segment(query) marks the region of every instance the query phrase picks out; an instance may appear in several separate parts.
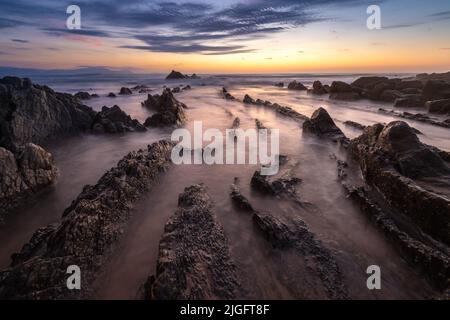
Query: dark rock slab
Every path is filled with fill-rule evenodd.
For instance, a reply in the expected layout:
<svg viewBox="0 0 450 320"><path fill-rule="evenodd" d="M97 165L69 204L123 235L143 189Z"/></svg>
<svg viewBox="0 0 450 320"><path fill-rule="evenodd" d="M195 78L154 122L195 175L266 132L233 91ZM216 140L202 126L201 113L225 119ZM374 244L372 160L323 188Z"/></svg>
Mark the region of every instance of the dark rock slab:
<svg viewBox="0 0 450 320"><path fill-rule="evenodd" d="M126 87L122 87L120 90L119 95L130 95L132 94L132 90Z"/></svg>
<svg viewBox="0 0 450 320"><path fill-rule="evenodd" d="M215 215L212 202L203 185L194 185L189 187L179 196L178 209L166 224L164 233L160 242L156 276L150 278L146 285L146 298L161 300L169 300L180 299L185 300L218 299L235 299L239 288L235 265L229 256L229 249L223 229L217 221Z"/></svg>
<svg viewBox="0 0 450 320"><path fill-rule="evenodd" d="M94 119L92 125L92 130L96 133L115 133L132 132L136 131L139 132L146 131L146 129L137 119L133 119L116 105L110 108L104 106L101 112L98 113Z"/></svg>
<svg viewBox="0 0 450 320"><path fill-rule="evenodd" d="M4 147L14 152L21 146L30 142L37 144L41 144L52 138L58 137L78 132L86 131L90 129L92 121L96 114L91 108L81 104L79 100L70 94L58 93L46 86L41 86L34 84L28 79L24 79L13 77L6 77L0 80L0 85L3 89L0 92L0 147Z"/></svg>
<svg viewBox="0 0 450 320"><path fill-rule="evenodd" d="M449 245L450 241L450 168L437 152L428 146L420 142L412 128L406 122L398 121L384 126L380 124L366 128L363 134L350 142L350 152L359 163L365 180L379 191L390 205L404 215L409 217L421 229L432 237Z"/></svg>
<svg viewBox="0 0 450 320"><path fill-rule="evenodd" d="M450 99L445 99L441 100L437 100L431 101L426 102L425 106L429 113L441 114L445 114L450 115Z"/></svg>
<svg viewBox="0 0 450 320"><path fill-rule="evenodd" d="M318 108L313 114L310 119L305 121L303 124L303 132L308 133L314 134L320 137L324 137L332 139L334 141L343 141L347 139L341 130L337 127L332 119L328 113L324 108Z"/></svg>
<svg viewBox="0 0 450 320"><path fill-rule="evenodd" d="M155 109L157 113L147 118L144 124L146 126L160 127L163 126L180 126L186 122L186 116L184 110L186 106L175 98L170 90L171 89L165 89L161 96L153 96L150 100L150 96L144 104L147 107Z"/></svg>
<svg viewBox="0 0 450 320"><path fill-rule="evenodd" d="M304 121L309 119L308 117L296 111L290 107L286 106L282 106L276 103L273 103L269 101L264 101L260 99L255 100L247 94L246 94L243 101L245 103L260 106L264 106L269 108L277 112L294 120L303 122Z"/></svg>
<svg viewBox="0 0 450 320"><path fill-rule="evenodd" d="M305 91L308 89L303 84L295 80L288 84L288 89L291 90Z"/></svg>
<svg viewBox="0 0 450 320"><path fill-rule="evenodd" d="M313 86L312 93L316 95L323 95L328 93L328 91L326 87L322 85L323 84L319 81L315 81L313 84Z"/></svg>
<svg viewBox="0 0 450 320"><path fill-rule="evenodd" d="M308 279L318 278L316 285L324 288L325 294L322 298L335 299L348 299L348 294L343 275L331 251L324 246L314 235L303 221L297 217L282 217L260 212L255 212L253 216L253 220L258 229L271 244L274 249L285 251L290 250L303 259L307 261L308 267L303 272L307 273ZM289 284L293 287L298 279L291 279ZM312 297L302 292L302 298L308 299ZM306 283L300 283L299 286L306 286Z"/></svg>
<svg viewBox="0 0 450 320"><path fill-rule="evenodd" d="M415 227L405 227L404 221L400 224L396 221L401 221L394 213L390 212L386 204L381 207L377 202L379 201L378 197L373 197L368 189L364 186L355 186L346 180L348 167L342 165L343 161L336 159L338 167L338 176L350 199L358 205L362 213L366 215L387 237L388 239L400 253L414 268L420 272L430 281L432 285L440 290L444 290L450 287L450 260L448 248L444 248L417 233L412 231Z"/></svg>
<svg viewBox="0 0 450 320"><path fill-rule="evenodd" d="M173 69L169 75L168 74L166 78L167 80L176 79L184 79L187 77L180 72L174 70Z"/></svg>
<svg viewBox="0 0 450 320"><path fill-rule="evenodd" d="M94 97L98 97L98 96L94 94L92 95L87 92L81 91L79 92L77 92L74 96L79 99L82 100L88 100Z"/></svg>

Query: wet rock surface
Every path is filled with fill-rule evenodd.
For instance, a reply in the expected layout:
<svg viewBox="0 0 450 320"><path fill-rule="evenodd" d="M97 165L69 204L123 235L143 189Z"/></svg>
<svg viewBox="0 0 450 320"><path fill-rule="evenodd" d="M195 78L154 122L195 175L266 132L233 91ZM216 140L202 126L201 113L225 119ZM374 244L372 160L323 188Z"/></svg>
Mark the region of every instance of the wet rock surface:
<svg viewBox="0 0 450 320"><path fill-rule="evenodd" d="M246 94L243 101L245 103L260 106L264 106L272 109L277 112L294 120L300 121L304 121L310 118L296 111L290 107L286 106L282 106L276 103L273 103L269 101L264 101L260 99L254 100L253 98Z"/></svg>
<svg viewBox="0 0 450 320"><path fill-rule="evenodd" d="M122 87L120 90L119 95L130 95L132 94L132 90L126 87Z"/></svg>
<svg viewBox="0 0 450 320"><path fill-rule="evenodd" d="M428 146L421 143L411 127L403 121L397 121L384 126L380 124L366 128L363 134L350 142L350 151L360 165L364 177L368 183L377 189L391 206L412 220L426 233L437 240L450 244L450 168L437 152Z"/></svg>
<svg viewBox="0 0 450 320"><path fill-rule="evenodd" d="M58 224L39 229L28 243L24 245L20 253L14 255L11 266L0 273L0 299L61 299L84 298L90 297L98 273L124 232L133 202L139 198L144 192L150 188L159 174L168 168L172 146L171 142L161 141L151 145L145 150L132 152L123 158L117 165L109 171L93 186L86 186L78 197L64 212L62 221ZM66 268L71 265L78 265L82 273L82 280L81 290L68 290L66 284L67 277Z"/></svg>
<svg viewBox="0 0 450 320"><path fill-rule="evenodd" d="M180 126L186 122L186 116L184 110L186 108L186 105L178 101L173 95L170 89L165 89L161 96L153 96L149 95L148 99L142 104L148 108L151 108L157 111L157 113L151 116L145 121L144 125L147 126L159 127L160 126Z"/></svg>
<svg viewBox="0 0 450 320"><path fill-rule="evenodd" d="M349 120L347 121L345 121L344 124L351 127L361 130L363 130L367 127L366 126L356 122Z"/></svg>
<svg viewBox="0 0 450 320"><path fill-rule="evenodd" d="M200 77L195 74L195 73L190 76L189 75L185 75L178 71L172 70L170 74L166 77L166 80L184 79L200 79Z"/></svg>
<svg viewBox="0 0 450 320"><path fill-rule="evenodd" d="M57 175L57 169L54 163L52 155L40 147L32 143L28 143L19 149L19 151L15 154L6 149L0 147L0 223L5 214L14 208L19 206L25 199L37 193L55 182Z"/></svg>
<svg viewBox="0 0 450 320"><path fill-rule="evenodd" d="M296 187L300 184L302 180L292 175L291 171L287 171L275 177L262 175L260 170L255 172L251 180L251 185L254 189L266 194L277 196L281 195L296 196Z"/></svg>
<svg viewBox="0 0 450 320"><path fill-rule="evenodd" d="M285 267L280 269L280 276L285 286L295 298L306 299L348 299L348 294L344 278L334 257L332 251L326 248L315 236L309 229L305 222L297 217L276 216L273 214L256 210L248 200L241 192L238 186L238 180L231 187L230 196L233 202L240 210L252 214L252 219L257 229L271 245L274 250L286 253L292 253L297 262L293 270L289 267L292 263L283 264L283 256L279 262Z"/></svg>
<svg viewBox="0 0 450 320"><path fill-rule="evenodd" d="M79 99L82 100L88 100L92 98L98 97L98 95L94 94L92 95L87 92L81 91L77 93L74 96Z"/></svg>
<svg viewBox="0 0 450 320"><path fill-rule="evenodd" d="M139 132L146 131L146 129L137 119L133 119L122 110L116 105L110 108L104 106L101 111L97 114L93 121L92 128L93 132L98 133L115 133L132 132L137 131Z"/></svg>
<svg viewBox="0 0 450 320"><path fill-rule="evenodd" d="M429 113L444 114L450 115L450 99L444 99L442 100L438 100L430 101L426 102L425 106Z"/></svg>
<svg viewBox="0 0 450 320"><path fill-rule="evenodd" d="M319 107L313 114L310 119L305 121L303 124L303 132L307 133L314 134L320 137L325 137L333 140L334 141L346 141L347 139L343 133L335 124L331 117L325 109Z"/></svg>
<svg viewBox="0 0 450 320"><path fill-rule="evenodd" d="M307 89L303 84L294 80L294 81L288 84L288 88L289 90L306 91Z"/></svg>
<svg viewBox="0 0 450 320"><path fill-rule="evenodd" d="M407 119L413 120L421 122L427 123L441 127L448 128L450 128L450 122L448 119L443 121L437 120L431 117L426 114L418 113L403 112L399 112L392 110L387 110L379 107L378 112L380 113L397 117Z"/></svg>
<svg viewBox="0 0 450 320"><path fill-rule="evenodd" d="M222 97L223 95L224 99L229 100L236 100L236 98L229 93L225 87L223 87L222 90Z"/></svg>
<svg viewBox="0 0 450 320"><path fill-rule="evenodd" d="M313 86L312 93L318 95L323 95L329 93L329 89L326 88L328 87L323 86L321 82L319 81L315 81L313 84Z"/></svg>
<svg viewBox="0 0 450 320"><path fill-rule="evenodd" d="M380 199L372 194L369 187L362 185L354 185L347 175L348 167L347 163L334 157L337 163L338 173L338 177L347 193L349 198L358 205L362 213L366 215L387 237L393 245L411 265L424 275L432 284L432 285L440 290L444 290L450 287L450 251L445 247L440 244L430 240L417 231L415 226L398 217L399 213L393 212L390 208L389 204L379 205Z"/></svg>
<svg viewBox="0 0 450 320"><path fill-rule="evenodd" d="M191 300L206 299L231 299L236 298L239 284L236 273L236 268L230 257L228 245L223 229L216 219L212 202L203 185L194 185L186 188L179 197L177 210L167 223L160 244L156 275L148 280L146 287L146 298L162 300L185 299Z"/></svg>
<svg viewBox="0 0 450 320"><path fill-rule="evenodd" d="M81 104L78 99L69 94L59 93L54 91L48 87L34 84L29 80L13 77L6 77L0 80L0 84L1 88L0 93L0 146L15 152L18 147L30 142L38 144L41 144L49 139L70 133L79 132L89 130L93 119L96 113L91 108Z"/></svg>
<svg viewBox="0 0 450 320"><path fill-rule="evenodd" d="M259 230L275 249L280 250L291 250L301 257L306 261L308 277L309 281L313 281L314 277L319 279L316 284L317 287L323 286L325 296L320 298L337 299L348 299L348 294L343 275L333 255L314 235L303 221L296 217L287 217L275 216L267 213L255 212L253 216L253 221ZM314 297L302 294L300 290L295 294L302 298L309 299ZM291 286L295 283L292 278Z"/></svg>

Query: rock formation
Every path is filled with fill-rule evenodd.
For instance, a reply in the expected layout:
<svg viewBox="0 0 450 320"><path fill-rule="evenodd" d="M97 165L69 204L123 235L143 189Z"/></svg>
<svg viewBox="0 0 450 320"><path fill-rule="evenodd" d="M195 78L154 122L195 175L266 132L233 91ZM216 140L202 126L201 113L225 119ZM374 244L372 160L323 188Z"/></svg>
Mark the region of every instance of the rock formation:
<svg viewBox="0 0 450 320"><path fill-rule="evenodd" d="M157 274L149 279L146 285L146 297L159 300L172 300L231 299L236 298L239 285L236 273L236 268L230 257L228 244L223 230L216 219L212 202L203 185L194 185L186 188L179 197L178 204L178 209L166 224L164 233L160 241L159 254L157 265Z"/></svg>
<svg viewBox="0 0 450 320"><path fill-rule="evenodd" d="M87 92L81 91L77 93L74 96L79 99L82 100L88 100L94 97L98 97L98 96L94 94L92 95Z"/></svg>
<svg viewBox="0 0 450 320"><path fill-rule="evenodd" d="M115 246L122 235L131 212L132 203L136 200L152 185L159 174L168 168L173 143L165 141L160 141L151 145L145 150L130 153L102 177L95 186L85 186L82 192L64 212L61 223L38 229L29 242L23 246L21 252L13 255L10 267L0 273L0 299L59 299L90 298L95 284L95 280L103 264L113 251ZM66 285L67 277L67 268L71 265L78 265L82 271L81 284L81 290L68 290Z"/></svg>
<svg viewBox="0 0 450 320"><path fill-rule="evenodd" d="M309 231L308 227L302 220L297 217L280 217L265 213L255 212L252 219L257 227L267 240L272 244L273 248L283 251L290 250L306 261L308 265L307 269L302 272L307 272L308 278L306 281L313 282L315 278L318 278L315 286L318 288L322 287L325 293L323 298L334 299L348 299L348 294L342 273L330 250L323 246L321 242L315 238L314 234ZM291 279L289 285L294 287L297 280ZM306 299L311 297L307 295L298 297ZM300 286L306 286L304 282L297 285Z"/></svg>
<svg viewBox="0 0 450 320"><path fill-rule="evenodd" d="M412 220L421 230L438 240L450 245L450 170L449 166L434 149L420 142L413 130L406 122L398 121L384 126L380 124L365 128L363 135L351 141L349 150L359 163L364 177L368 184L376 188L391 206Z"/></svg>
<svg viewBox="0 0 450 320"><path fill-rule="evenodd" d="M307 89L302 83L298 82L295 80L290 83L289 82L288 89L291 90L300 90L298 91L304 90L306 91Z"/></svg>
<svg viewBox="0 0 450 320"><path fill-rule="evenodd" d="M200 79L200 77L195 74L195 73L190 76L182 74L182 73L178 71L172 70L170 74L166 77L166 80L181 79Z"/></svg>
<svg viewBox="0 0 450 320"><path fill-rule="evenodd" d="M426 102L425 106L429 113L444 114L450 115L450 99L441 99L443 100L438 100L430 101Z"/></svg>
<svg viewBox="0 0 450 320"><path fill-rule="evenodd" d="M246 94L243 101L245 103L260 106L264 106L270 108L279 113L283 115L291 118L297 121L304 121L310 118L296 111L290 107L286 106L282 106L276 103L273 103L269 101L264 101L260 99L255 100L248 95L249 94Z"/></svg>
<svg viewBox="0 0 450 320"><path fill-rule="evenodd" d="M119 95L130 95L132 94L132 90L126 87L122 87L120 90Z"/></svg>
<svg viewBox="0 0 450 320"><path fill-rule="evenodd" d="M175 99L170 89L165 89L161 96L154 96L150 98L150 94L148 100L143 103L144 106L154 109L157 113L147 118L144 124L146 126L151 126L155 127L162 126L180 126L186 122L186 116L184 110L187 106Z"/></svg>
<svg viewBox="0 0 450 320"><path fill-rule="evenodd" d="M0 222L3 215L21 204L24 200L40 191L44 188L54 183L56 179L57 171L51 154L46 151L42 148L32 143L28 143L19 148L16 154L14 154L8 150L0 147Z"/></svg>
<svg viewBox="0 0 450 320"><path fill-rule="evenodd" d="M318 108L313 114L310 119L305 121L303 124L303 133L311 133L316 135L320 137L325 137L333 140L334 141L344 141L347 139L341 130L337 127L332 119L326 110L322 108Z"/></svg>
<svg viewBox="0 0 450 320"><path fill-rule="evenodd" d="M0 80L0 146L15 152L18 147L30 142L37 144L41 144L51 138L58 137L70 133L84 131L90 129L92 121L96 113L91 108L81 104L78 99L69 94L59 93L54 91L48 87L32 84L30 80L12 77L6 77Z"/></svg>
<svg viewBox="0 0 450 320"><path fill-rule="evenodd" d="M123 111L116 105L112 106L114 107L109 108L105 106L102 109L95 117L92 124L92 128L93 132L98 133L118 133L139 131L141 132L147 129L137 120L132 118Z"/></svg>
<svg viewBox="0 0 450 320"><path fill-rule="evenodd" d="M229 93L225 87L223 87L222 90L222 96L223 96L225 100L236 100L236 98Z"/></svg>
<svg viewBox="0 0 450 320"><path fill-rule="evenodd" d="M324 87L320 81L315 81L313 84L313 86L312 93L317 95L321 95L326 94L329 92L325 86Z"/></svg>

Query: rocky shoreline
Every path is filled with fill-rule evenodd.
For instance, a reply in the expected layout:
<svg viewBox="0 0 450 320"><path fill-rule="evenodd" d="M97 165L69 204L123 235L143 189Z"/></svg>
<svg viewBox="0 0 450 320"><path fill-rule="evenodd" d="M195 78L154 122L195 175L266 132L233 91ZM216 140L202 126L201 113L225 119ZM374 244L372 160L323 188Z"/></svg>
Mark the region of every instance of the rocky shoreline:
<svg viewBox="0 0 450 320"><path fill-rule="evenodd" d="M216 220L213 205L203 185L194 185L186 188L179 197L177 210L167 223L159 247L159 255L157 265L157 274L150 277L145 286L146 288L145 298L160 300L170 300L235 299L238 293L239 285L235 266L229 255L227 240L221 226Z"/></svg>
<svg viewBox="0 0 450 320"><path fill-rule="evenodd" d="M120 133L137 131L141 132L146 130L144 126L121 110L117 105L110 108L104 106L99 113L79 101L88 98L89 93L78 93L73 96L69 94L56 92L48 87L34 84L28 79L23 79L15 77L5 77L0 80L0 153L3 161L0 167L0 173L4 178L0 184L0 221L13 210L19 207L22 202L32 198L49 186L55 183L57 176L57 168L50 153L43 149L39 144L44 144L52 139L70 136L81 133Z"/></svg>
<svg viewBox="0 0 450 320"><path fill-rule="evenodd" d="M132 152L119 161L118 165L109 171L93 186L86 186L78 197L64 212L62 220L59 224L47 226L36 231L29 243L25 244L20 252L13 255L10 267L0 272L0 299L72 299L89 298L94 290L96 276L124 233L133 203L153 184L160 173L166 171L170 162L170 155L173 143L165 141L160 141L151 145L145 150L140 150ZM68 290L66 286L67 275L66 270L71 265L78 265L83 273L81 290Z"/></svg>
<svg viewBox="0 0 450 320"><path fill-rule="evenodd" d="M330 156L336 161L338 179L351 201L378 227L406 261L442 293L450 289L450 153L422 143L416 135L421 133L402 121L365 126L353 121L343 123L359 130L361 134L352 140L347 137L324 108L317 108L309 118L288 106L253 98L247 94L241 102L223 86L220 96L231 103L262 107L293 120L295 125L302 128L301 134L320 143L328 141L346 159ZM38 229L18 253L13 254L11 265L0 273L0 299L93 299L98 278L126 231L134 203L153 187L159 176L169 168L173 143L162 140L140 150L130 152L92 186L85 186L80 194L64 211L60 222ZM51 154L38 145L58 135L82 132L105 134L146 131L150 127L179 127L187 122L186 105L175 98L174 94L190 88L164 89L161 94L148 94L141 106L151 113L144 124L132 118L118 106L104 107L98 113L80 101L94 98L83 93L71 95L56 92L47 87L32 84L30 80L8 77L0 80L0 130L0 173L2 177L0 184L0 216L18 206L26 199L52 185L57 178L58 170ZM221 207L215 206L207 191L207 184L195 184L185 188L178 198L178 207L166 224L160 241L155 274L149 275L138 298L159 300L176 299L237 299L246 297L241 271L228 243L229 238L215 214ZM277 276L289 295L299 299L348 299L352 296L340 262L340 253L327 247L298 215L258 210L262 203L251 203L243 194L236 179L229 194L231 201L255 227L252 231L261 238L272 259L278 263ZM335 81L330 87L315 81L310 93L320 95L330 94L331 99L352 100L363 98L387 100L401 92L395 103L404 104L406 98L416 102L419 94L426 107L446 98L447 86L429 81L441 81L420 76L422 80L394 80L381 77L361 78L350 84ZM299 190L305 182L292 171L299 161L292 161L290 155L280 155L280 173L271 177L264 176L257 170L248 178L250 191L274 201L292 200L296 205L295 209L317 215L315 204L304 202ZM75 264L82 269L82 290L67 290L67 268ZM247 119L223 107L230 117L228 127L234 129L244 127ZM251 127L269 130L262 121L251 116ZM130 89L123 87L120 95L129 95L138 90L148 90L141 85ZM309 89L298 82L288 84L288 90L304 91ZM176 71L170 78L179 79Z"/></svg>

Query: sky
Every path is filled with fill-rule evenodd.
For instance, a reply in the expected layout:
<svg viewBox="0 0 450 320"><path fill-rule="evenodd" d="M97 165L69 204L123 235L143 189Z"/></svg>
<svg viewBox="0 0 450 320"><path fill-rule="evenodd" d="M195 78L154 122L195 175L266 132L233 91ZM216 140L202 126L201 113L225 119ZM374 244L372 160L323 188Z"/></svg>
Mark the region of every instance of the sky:
<svg viewBox="0 0 450 320"><path fill-rule="evenodd" d="M167 72L173 69L188 73L243 73L354 72L442 72L450 70L450 0L381 0L224 0L220 1L204 0L154 0L80 0L76 1L56 0L0 0L0 66L51 69L65 69L92 66L101 66L117 69L128 69L139 72ZM66 27L67 7L72 4L79 5L81 12L81 30L70 30ZM366 21L369 16L366 11L369 5L378 5L381 10L381 30L367 29Z"/></svg>

